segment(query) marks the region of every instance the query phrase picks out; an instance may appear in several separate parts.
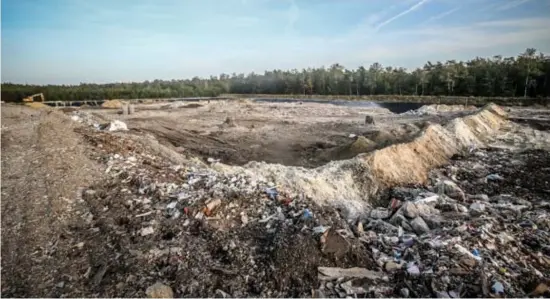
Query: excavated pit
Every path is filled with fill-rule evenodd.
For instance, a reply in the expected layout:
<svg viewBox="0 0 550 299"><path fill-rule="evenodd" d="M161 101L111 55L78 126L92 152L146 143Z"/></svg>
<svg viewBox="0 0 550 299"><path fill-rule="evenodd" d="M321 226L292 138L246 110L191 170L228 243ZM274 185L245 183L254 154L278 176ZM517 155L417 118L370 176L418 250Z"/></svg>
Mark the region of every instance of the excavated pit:
<svg viewBox="0 0 550 299"><path fill-rule="evenodd" d="M454 118L470 112L461 108L445 113L393 114L388 109L375 106L352 106L315 103L266 103L244 100L231 102L223 101L213 101L209 103L182 103L147 105L138 106L136 115L122 116L115 111L102 110L94 112L107 120L122 118L134 133L142 135L152 135L164 145L171 147L181 153L200 157L205 161L211 158L228 165L241 166L253 161L311 168L319 167L333 161L350 159L361 153L367 153L394 144L412 141L429 123L444 124ZM365 117L374 119L374 123L365 123Z"/></svg>
<svg viewBox="0 0 550 299"><path fill-rule="evenodd" d="M546 147L549 139L547 133L509 121L507 112L496 105L488 105L482 108L435 105L401 114L393 114L386 109L375 107L350 107L313 103L256 103L244 100L236 102L218 101L189 109L188 104L154 105L139 107L134 115L126 116L103 114L104 119L111 117L124 119L135 136L149 136L164 146L187 157L199 157L204 163L219 162L212 165L214 169L224 173L263 178L276 184L285 190L306 196L321 204L339 205L353 217L383 195L388 188L399 185L425 184L429 170L446 164L451 157L475 147L484 147L503 139L501 146L510 147L510 139L524 147ZM365 116L374 119L374 124L365 122Z"/></svg>

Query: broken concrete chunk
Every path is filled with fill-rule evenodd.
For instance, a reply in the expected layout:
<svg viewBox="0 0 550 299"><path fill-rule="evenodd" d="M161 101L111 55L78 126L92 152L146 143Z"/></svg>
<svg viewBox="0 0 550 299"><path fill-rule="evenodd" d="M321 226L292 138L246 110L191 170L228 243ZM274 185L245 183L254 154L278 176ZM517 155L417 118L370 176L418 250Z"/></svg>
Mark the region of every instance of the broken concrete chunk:
<svg viewBox="0 0 550 299"><path fill-rule="evenodd" d="M374 219L385 219L389 217L390 217L391 213L390 213L389 209L383 208L384 207L379 207L374 209L373 209L370 214L370 217Z"/></svg>
<svg viewBox="0 0 550 299"><path fill-rule="evenodd" d="M455 183L449 180L443 180L445 181L440 181L437 185L438 192L439 192L448 196L454 199L464 201L465 199L465 194L461 188Z"/></svg>
<svg viewBox="0 0 550 299"><path fill-rule="evenodd" d="M119 120L113 120L107 127L107 131L113 132L118 131L128 131L128 127L127 127L126 123L123 122Z"/></svg>
<svg viewBox="0 0 550 299"><path fill-rule="evenodd" d="M411 221L410 224L414 231L418 234L428 233L430 230L430 229L422 217L417 217Z"/></svg>
<svg viewBox="0 0 550 299"><path fill-rule="evenodd" d="M374 124L374 118L372 116L368 115L366 115L365 118L365 124L371 125L369 124Z"/></svg>
<svg viewBox="0 0 550 299"><path fill-rule="evenodd" d="M401 208L402 211L405 216L409 218L415 218L417 217L419 212L415 204L411 202L405 202Z"/></svg>
<svg viewBox="0 0 550 299"><path fill-rule="evenodd" d="M173 298L174 296L172 289L168 286L159 282L158 282L153 285L147 288L146 291L146 295L150 298Z"/></svg>
<svg viewBox="0 0 550 299"><path fill-rule="evenodd" d="M321 249L324 254L334 253L336 257L342 256L349 250L350 246L349 242L341 235L333 229L327 229L323 234L321 238L322 249Z"/></svg>
<svg viewBox="0 0 550 299"><path fill-rule="evenodd" d="M366 278L372 280L381 280L384 276L383 272L373 271L363 268L356 267L352 268L347 268L347 269L335 267L318 267L319 279L324 281L331 280L335 280L341 278Z"/></svg>
<svg viewBox="0 0 550 299"><path fill-rule="evenodd" d="M142 228L140 231L140 235L142 236L145 236L150 235L154 233L154 231L153 227L149 226L149 227Z"/></svg>
<svg viewBox="0 0 550 299"><path fill-rule="evenodd" d="M479 202L475 202L470 205L470 214L473 216L479 216L483 214L485 210L485 204Z"/></svg>

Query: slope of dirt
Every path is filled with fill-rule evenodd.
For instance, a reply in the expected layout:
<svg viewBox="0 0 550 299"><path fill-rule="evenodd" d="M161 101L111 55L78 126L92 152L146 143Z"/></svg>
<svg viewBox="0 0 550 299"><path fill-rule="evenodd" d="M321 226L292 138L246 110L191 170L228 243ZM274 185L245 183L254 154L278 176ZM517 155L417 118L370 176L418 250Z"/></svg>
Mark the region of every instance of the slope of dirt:
<svg viewBox="0 0 550 299"><path fill-rule="evenodd" d="M74 219L81 189L101 177L98 166L87 158L82 140L73 130L75 123L61 113L52 111L36 110L22 106L4 105L2 109L2 203L2 296L7 297L55 297L61 295L60 288L56 288L56 284L82 275L80 265L71 257L75 252L72 233L68 228Z"/></svg>
<svg viewBox="0 0 550 299"><path fill-rule="evenodd" d="M411 142L393 145L367 154L363 154L349 160L335 161L314 169L307 169L299 167L286 167L281 165L253 162L248 163L241 168L235 167L230 168L219 165L220 170L232 173L246 173L252 176L262 176L278 183L282 187L304 195L320 203L328 203L341 206L351 214L360 213L380 191L396 185L421 184L425 182L430 169L446 164L452 156L472 147L480 146L502 134L499 130L505 128L516 138L520 136L527 136L522 142L524 146L548 146L550 139L548 133L520 127L506 120L506 113L496 105L488 105L474 114L456 119L445 126L434 124L428 126ZM529 131L541 138L528 138Z"/></svg>

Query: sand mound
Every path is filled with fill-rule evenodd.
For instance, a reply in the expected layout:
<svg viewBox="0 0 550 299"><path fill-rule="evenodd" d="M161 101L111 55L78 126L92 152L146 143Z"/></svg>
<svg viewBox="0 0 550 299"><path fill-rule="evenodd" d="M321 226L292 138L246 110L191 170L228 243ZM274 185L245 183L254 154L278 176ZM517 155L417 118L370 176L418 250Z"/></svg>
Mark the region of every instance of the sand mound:
<svg viewBox="0 0 550 299"><path fill-rule="evenodd" d="M126 102L118 100L106 100L101 106L101 107L111 109L117 109L122 108L123 105L127 103Z"/></svg>
<svg viewBox="0 0 550 299"><path fill-rule="evenodd" d="M51 107L43 103L39 102L31 102L29 103L25 103L26 106L37 109L45 108L49 108Z"/></svg>
<svg viewBox="0 0 550 299"><path fill-rule="evenodd" d="M437 124L430 124L420 132L416 138L409 142L390 146L367 154L362 154L349 160L335 161L314 169L307 169L300 167L288 167L277 164L268 164L264 162L251 162L241 167L221 167L220 170L231 172L243 172L253 176L260 176L274 182L283 189L305 195L320 203L341 206L351 213L359 212L368 205L370 200L374 198L379 191L396 185L425 183L429 170L447 163L451 156L464 150L471 146L479 146L507 122L505 111L492 103L472 115L456 119L445 127Z"/></svg>
<svg viewBox="0 0 550 299"><path fill-rule="evenodd" d="M423 106L415 111L416 113L421 114L435 114L447 112L473 111L477 109L475 106L469 105L470 106L464 105L439 105L435 104L433 105L429 105Z"/></svg>

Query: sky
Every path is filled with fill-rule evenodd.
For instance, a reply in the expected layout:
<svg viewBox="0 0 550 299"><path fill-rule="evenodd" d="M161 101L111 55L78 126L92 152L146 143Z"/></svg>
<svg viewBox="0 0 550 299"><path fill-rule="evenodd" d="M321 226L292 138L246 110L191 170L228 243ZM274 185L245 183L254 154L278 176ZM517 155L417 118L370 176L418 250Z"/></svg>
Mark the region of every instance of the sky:
<svg viewBox="0 0 550 299"><path fill-rule="evenodd" d="M37 84L67 84L121 82L138 82L157 79L182 79L232 73L262 73L266 70L329 66L337 62L351 69L378 62L385 66L401 66L410 70L424 65L427 61L466 60L477 56L490 57L495 55L516 56L530 46L550 55L550 0L1 0L1 82Z"/></svg>

